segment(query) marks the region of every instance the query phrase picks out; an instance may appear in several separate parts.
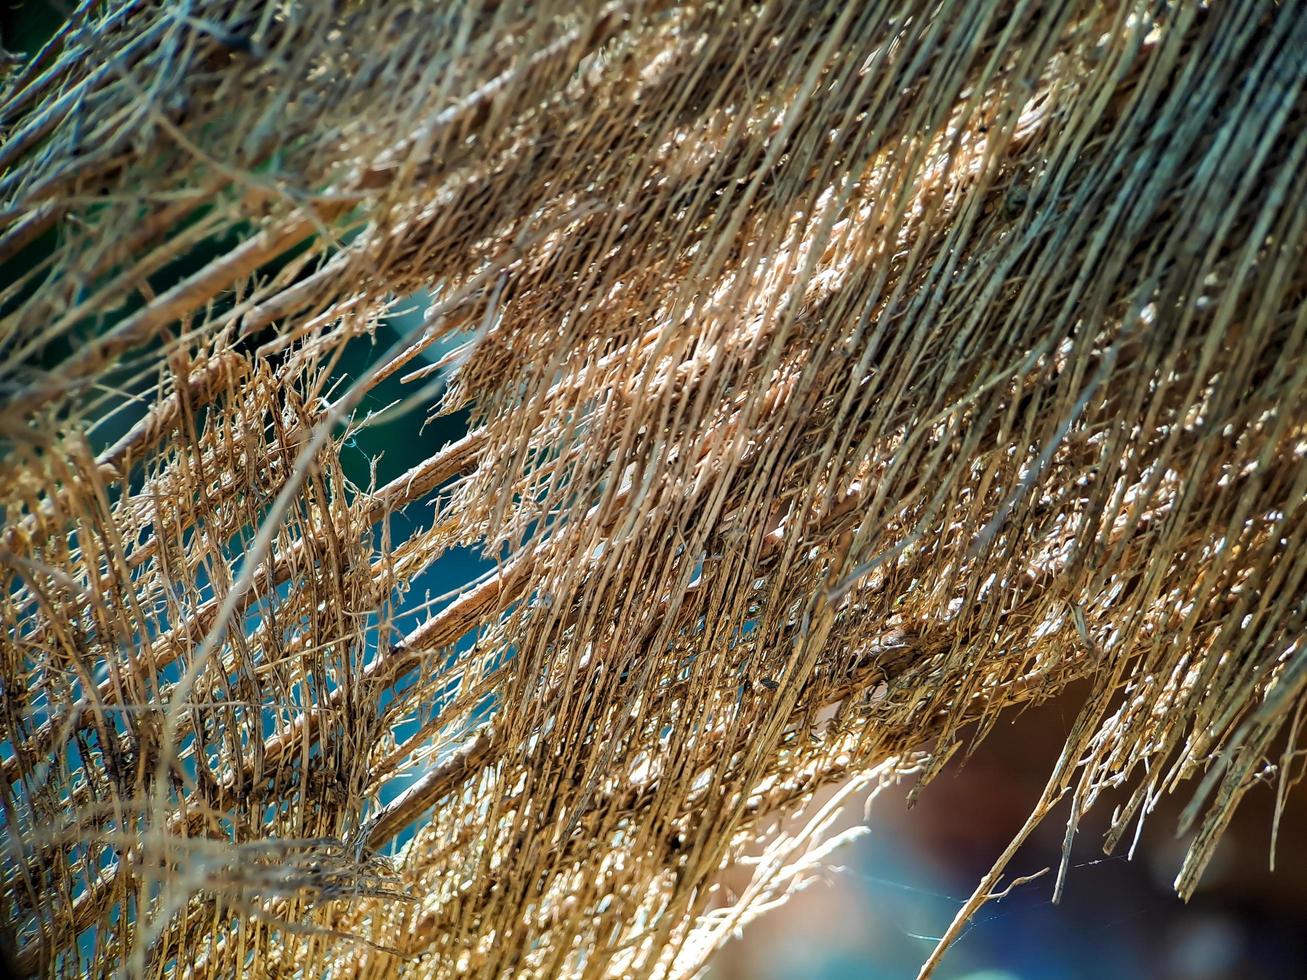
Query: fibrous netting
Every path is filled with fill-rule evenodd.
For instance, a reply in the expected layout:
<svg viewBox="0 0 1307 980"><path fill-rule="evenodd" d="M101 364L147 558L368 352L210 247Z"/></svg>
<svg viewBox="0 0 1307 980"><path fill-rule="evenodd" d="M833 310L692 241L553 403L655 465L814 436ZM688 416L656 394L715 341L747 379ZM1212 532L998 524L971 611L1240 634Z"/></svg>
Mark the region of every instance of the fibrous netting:
<svg viewBox="0 0 1307 980"><path fill-rule="evenodd" d="M4 908L21 968L52 974L690 976L746 920L803 884L824 852L825 811L796 834L771 829L823 789L936 771L1010 708L1080 685L1084 705L1030 825L1062 801L1070 839L1087 807L1112 805L1112 848L1169 792L1190 793L1191 850L1175 884L1187 896L1242 795L1261 782L1282 797L1301 772L1296 746L1307 687L1307 15L1299 3L1024 0L349 3L197 0L82 4L46 46L11 70L0 108L0 256L4 257L2 508ZM358 430L405 411L439 415L471 407L469 433L388 483L347 480L340 455ZM451 596L413 603L409 585L455 547L479 548L495 567ZM413 295L427 297L422 322L346 377L341 351ZM378 415L365 396L400 378L408 396ZM723 870L746 862L753 878L738 895L718 886ZM998 885L1000 860L947 937Z"/></svg>

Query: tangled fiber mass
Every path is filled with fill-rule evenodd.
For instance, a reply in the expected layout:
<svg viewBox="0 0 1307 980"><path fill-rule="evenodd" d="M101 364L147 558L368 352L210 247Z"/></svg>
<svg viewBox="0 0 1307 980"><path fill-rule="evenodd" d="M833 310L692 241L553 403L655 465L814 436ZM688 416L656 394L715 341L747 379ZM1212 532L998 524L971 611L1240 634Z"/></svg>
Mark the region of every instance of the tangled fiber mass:
<svg viewBox="0 0 1307 980"><path fill-rule="evenodd" d="M1307 693L1307 14L1301 4L1237 0L465 1L124 0L82 3L45 47L12 65L0 97L0 508L2 906L17 967L50 976L693 976L741 925L821 874L840 800L907 774L924 782L983 737L1003 711L1075 690L1081 708L1025 834L1057 806L1070 842L1090 806L1112 808L1107 848L1126 848L1160 797L1184 792L1189 850L1175 887L1189 896L1242 796L1256 788L1282 799L1302 774L1301 725ZM350 479L341 456L356 434L387 420L471 411L469 432L392 481ZM412 583L456 548L476 548L494 568L450 594L418 601ZM1008 850L922 968L928 973L971 914L1000 890ZM366 369L339 371L347 344L377 338ZM841 791L798 829L781 821L837 786ZM379 329L406 303L421 322L400 333ZM368 394L402 381L405 397L380 406ZM720 886L726 869L751 872L743 891Z"/></svg>

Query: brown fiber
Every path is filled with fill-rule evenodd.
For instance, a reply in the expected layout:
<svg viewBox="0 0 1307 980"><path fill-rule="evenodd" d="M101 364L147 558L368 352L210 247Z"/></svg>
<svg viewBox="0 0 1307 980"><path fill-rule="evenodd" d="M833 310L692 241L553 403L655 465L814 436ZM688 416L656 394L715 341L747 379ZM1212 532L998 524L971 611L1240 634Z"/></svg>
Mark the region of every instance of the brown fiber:
<svg viewBox="0 0 1307 980"><path fill-rule="evenodd" d="M1280 798L1302 776L1301 725L1307 687L1307 16L1298 2L879 0L857 3L198 0L85 2L43 51L15 67L0 95L0 253L8 268L0 329L0 641L4 910L22 968L52 975L424 977L428 976L693 976L735 929L820 871L834 806L857 790L959 759L1004 709L1049 698L1079 680L1085 703L1028 830L1060 802L1070 840L1085 809L1116 807L1108 846L1127 845L1163 794L1185 793L1191 846L1175 887L1187 897L1243 794L1265 782ZM342 446L377 417L365 396L385 379L404 378L410 397L386 413L473 410L473 431L387 486L354 487L341 467ZM455 545L482 548L497 568L444 602L403 606L407 584ZM423 323L347 379L336 369L343 347L413 295L433 295ZM823 788L846 788L797 835L775 829ZM204 247L217 254L156 295L149 280ZM939 947L1002 885L1000 860ZM718 886L724 870L745 863L754 877L742 894ZM110 445L106 417L134 406L136 422ZM462 338L438 367L428 349Z"/></svg>

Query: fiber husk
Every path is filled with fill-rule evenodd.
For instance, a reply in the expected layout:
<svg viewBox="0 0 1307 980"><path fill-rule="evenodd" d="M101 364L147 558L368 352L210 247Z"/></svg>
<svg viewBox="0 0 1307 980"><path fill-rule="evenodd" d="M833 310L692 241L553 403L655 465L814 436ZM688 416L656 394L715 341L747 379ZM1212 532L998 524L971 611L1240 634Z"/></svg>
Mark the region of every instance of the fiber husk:
<svg viewBox="0 0 1307 980"><path fill-rule="evenodd" d="M0 368L4 909L20 968L49 975L690 976L746 921L810 880L829 849L832 809L864 788L961 759L1003 712L1077 687L1084 702L1027 832L1060 802L1069 842L1090 806L1114 808L1107 848L1127 846L1160 797L1185 793L1189 852L1174 884L1187 897L1246 792L1285 794L1301 775L1300 725L1307 692L1307 15L1300 3L921 0L864 3L292 2L83 3L47 47L13 67L0 103L0 253L7 266ZM358 430L405 411L436 416L471 406L470 433L390 483L355 486L341 456ZM439 602L406 601L414 578L460 545L494 558L495 570ZM421 323L348 378L336 370L343 350L415 294L431 297ZM1000 879L1009 850L960 913L927 970ZM798 830L777 823L835 785L843 793ZM400 376L410 397L379 415L367 394ZM741 894L718 887L723 871L745 863L754 876Z"/></svg>

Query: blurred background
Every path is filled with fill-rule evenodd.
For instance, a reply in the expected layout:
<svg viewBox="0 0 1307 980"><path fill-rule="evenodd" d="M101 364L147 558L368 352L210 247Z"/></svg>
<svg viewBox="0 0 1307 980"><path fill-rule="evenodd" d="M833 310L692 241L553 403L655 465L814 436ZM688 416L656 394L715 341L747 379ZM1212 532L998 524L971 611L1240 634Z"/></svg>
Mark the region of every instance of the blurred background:
<svg viewBox="0 0 1307 980"><path fill-rule="evenodd" d="M1049 873L984 906L943 960L938 980L1127 980L1264 980L1307 977L1307 811L1301 793L1290 797L1280 828L1274 874L1268 868L1274 797L1271 785L1250 790L1194 898L1185 905L1171 888L1188 842L1175 836L1180 814L1195 786L1160 802L1146 822L1133 860L1127 859L1128 835L1117 855L1104 856L1101 842L1117 799L1103 798L1081 823L1061 904L1050 901L1065 832L1066 804L1054 812L1010 864L1004 882L1048 868ZM1027 819L1052 770L1078 706L1074 690L1066 697L1002 719L965 765L953 765L925 787L912 809L906 805L911 782L885 791L870 806L870 832L831 856L829 863L842 869L747 926L715 959L712 980L846 980L912 978L977 884ZM862 821L862 806L850 806L845 827Z"/></svg>

